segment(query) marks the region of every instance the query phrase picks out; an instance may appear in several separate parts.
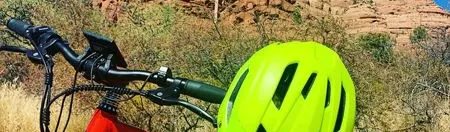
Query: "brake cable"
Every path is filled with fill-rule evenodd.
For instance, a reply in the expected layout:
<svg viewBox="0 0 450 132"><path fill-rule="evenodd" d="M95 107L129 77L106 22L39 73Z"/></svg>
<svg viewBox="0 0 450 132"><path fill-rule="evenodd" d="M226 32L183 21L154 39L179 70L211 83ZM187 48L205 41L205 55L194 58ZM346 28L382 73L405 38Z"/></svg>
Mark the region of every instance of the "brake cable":
<svg viewBox="0 0 450 132"><path fill-rule="evenodd" d="M149 75L147 77L142 85L138 90L138 91L142 91L147 83L148 83L148 81L150 78L151 77L159 73L154 72ZM120 100L116 100L119 102L127 101L130 100L136 96L137 95L132 95L131 97L127 97L127 98Z"/></svg>
<svg viewBox="0 0 450 132"><path fill-rule="evenodd" d="M95 52L90 54L86 57L84 57L81 59L80 60L76 69L76 70L72 84L72 88L76 86L77 79L80 67L81 67L81 65L85 63L85 61L91 57L96 54ZM59 115L58 118L58 120L55 128L55 132L59 131L58 130L59 125L62 113L64 107L64 103L67 96L64 96L62 102ZM70 119L71 107L70 108L67 121L66 121L67 123ZM72 104L73 99L73 95L72 93L72 97L70 107ZM66 125L63 130L64 132L66 127Z"/></svg>
<svg viewBox="0 0 450 132"><path fill-rule="evenodd" d="M102 58L103 56L101 53L93 62L90 69L90 81L91 85L94 85L93 76L93 69L98 61L98 60ZM80 67L84 62L87 59L94 55L97 52L94 52L87 57L80 61L79 65L77 67L72 87L75 87L76 83L77 74ZM65 126L64 127L63 132L66 130L69 120L70 122L70 118L73 102L73 95L74 93L71 94L71 101L69 107L69 111ZM68 95L67 93L65 96L64 94L62 105L60 111L60 113L58 117L58 121L56 127L55 132L57 132L59 125L62 112L64 105L65 100ZM150 77L151 77L158 73L153 73L149 75L144 82L144 83L139 90L140 92L144 88ZM122 100L117 100L118 102L125 101L129 100L136 96L136 94L133 94L132 96ZM102 95L98 90L95 90L99 96L100 95L102 98L111 99L107 97Z"/></svg>
<svg viewBox="0 0 450 132"><path fill-rule="evenodd" d="M90 80L89 80L91 85L94 85L95 84L93 78L94 78L93 74L93 70L96 65L97 61L103 57L103 54L100 54L93 62L92 66L91 64L90 72L89 76ZM111 100L114 100L103 95L98 91L95 92L101 97L104 98Z"/></svg>
<svg viewBox="0 0 450 132"><path fill-rule="evenodd" d="M35 41L30 37L32 36L28 36L28 38L32 43L32 44L35 48L39 56L41 56L41 60L46 70L44 84L44 92L43 97L41 102L40 115L40 127L41 131L45 131L43 130L49 131L49 129L48 127L50 119L48 114L50 113L49 110L45 111L43 111L47 108L45 108L49 102L51 97L51 91L53 75L53 65L51 62L51 61L46 60L46 58L48 55L47 53L45 57L44 55L37 45Z"/></svg>
<svg viewBox="0 0 450 132"><path fill-rule="evenodd" d="M49 101L49 105L53 104L56 100L62 96L64 96L63 99L65 99L68 95L72 95L77 92L84 91L111 91L118 94L127 94L138 95L142 95L146 94L141 91L133 90L126 88L117 87L113 87L102 85L78 85L67 89L62 92L54 97L53 99ZM57 125L58 127L59 123L60 118L59 116ZM68 123L68 121L66 121L66 124L64 128L66 128ZM69 115L68 120L70 120L70 113L69 112L68 117ZM58 130L59 129L55 129L55 132ZM62 111L63 110L59 111L62 112ZM65 131L65 129L62 130Z"/></svg>
<svg viewBox="0 0 450 132"><path fill-rule="evenodd" d="M141 95L145 96L147 94L142 91L134 90L132 90L128 88L115 87L102 85L79 85L72 88L69 88L54 96L54 97L50 102L50 104L52 104L60 97L64 95L67 95L82 91L111 91L118 94L126 94Z"/></svg>
<svg viewBox="0 0 450 132"><path fill-rule="evenodd" d="M100 56L93 61L93 65L91 65L89 77L90 79L90 83L93 85L94 84L93 77L94 79L93 74L93 70L95 66L95 65L100 58L104 56L101 53ZM137 95L134 95L130 97L120 100L117 100L109 98L103 95L98 91L96 91L98 95L102 97L103 98L105 98L110 100L114 100L118 102L128 101L129 100L136 96ZM157 75L155 74L159 74L156 72L154 72L149 75L148 75L143 84L140 88L139 91L143 90L145 86L148 82L150 78L151 77Z"/></svg>

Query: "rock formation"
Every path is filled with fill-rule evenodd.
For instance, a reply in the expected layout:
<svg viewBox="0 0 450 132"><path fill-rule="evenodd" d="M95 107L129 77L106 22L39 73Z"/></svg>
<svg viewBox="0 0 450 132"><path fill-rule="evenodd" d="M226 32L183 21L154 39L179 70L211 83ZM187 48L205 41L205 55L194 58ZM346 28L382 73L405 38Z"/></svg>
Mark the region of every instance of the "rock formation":
<svg viewBox="0 0 450 132"><path fill-rule="evenodd" d="M419 26L423 26L430 29L437 28L443 28L449 31L450 23L450 14L441 9L430 0L375 0L370 4L363 4L349 5L345 12L341 16L343 20L345 20L348 25L347 31L354 34L356 33L381 32L390 33L392 38L396 41L397 47L406 47L410 42L409 37L413 29Z"/></svg>
<svg viewBox="0 0 450 132"><path fill-rule="evenodd" d="M347 32L351 34L358 34L372 32L380 32L389 33L394 41L396 41L396 47L399 48L406 47L410 42L409 37L413 29L419 26L423 26L430 29L437 28L443 28L450 32L450 13L446 12L434 4L432 0L374 0L371 2L356 3L352 0L298 0L294 1L274 0L265 1L255 0L241 0L234 3L221 13L224 20L230 20L235 22L252 23L254 18L254 12L257 11L271 15L277 15L282 19L286 19L290 17L289 13L293 11L297 7L302 7L302 16L310 15L315 16L333 15L333 16L341 18L348 25Z"/></svg>
<svg viewBox="0 0 450 132"><path fill-rule="evenodd" d="M232 1L222 0L221 3L219 16L222 22L252 24L256 22L258 16L265 16L263 17L285 20L289 20L291 16L290 14L297 9L301 9L301 16L322 16L329 15L341 18L348 25L347 32L351 34L358 34L372 32L380 32L389 33L398 46L395 47L403 47L410 43L409 37L412 31L415 27L422 26L429 28L443 28L450 32L450 14L437 6L430 0L369 0L357 3L355 0L244 0ZM184 13L195 15L204 18L212 18L211 15L214 4L214 0L171 0L159 2L174 2L178 5L184 8ZM93 0L93 5L98 7L107 14L110 20L116 20L120 9L119 0Z"/></svg>
<svg viewBox="0 0 450 132"><path fill-rule="evenodd" d="M93 6L100 8L101 11L107 15L109 20L113 21L117 21L118 20L118 16L120 9L120 4L119 0L93 0L92 3Z"/></svg>

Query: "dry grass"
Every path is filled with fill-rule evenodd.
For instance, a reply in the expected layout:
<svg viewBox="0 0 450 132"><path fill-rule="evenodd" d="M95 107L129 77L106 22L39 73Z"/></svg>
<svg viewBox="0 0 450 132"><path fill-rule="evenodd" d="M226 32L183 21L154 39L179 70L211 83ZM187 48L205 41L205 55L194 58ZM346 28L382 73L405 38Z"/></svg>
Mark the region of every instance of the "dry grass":
<svg viewBox="0 0 450 132"><path fill-rule="evenodd" d="M22 85L19 85L7 83L0 85L0 129L3 131L20 132L28 132L39 131L39 112L40 100L42 98L37 96L28 94L23 89ZM72 119L66 131L75 132L84 131L86 126L89 122L89 117L92 111L80 111L75 108L75 114L72 115ZM60 106L60 104L56 104L52 106L52 107L51 124L55 124L57 117L57 110ZM61 118L65 120L65 115ZM52 125L51 128L55 128Z"/></svg>
<svg viewBox="0 0 450 132"><path fill-rule="evenodd" d="M35 96L28 95L16 85L7 84L3 84L0 88L0 112L2 113L0 116L0 130L17 131L37 131L39 128L38 124L39 114L39 102L39 98ZM33 123L35 125L29 125Z"/></svg>

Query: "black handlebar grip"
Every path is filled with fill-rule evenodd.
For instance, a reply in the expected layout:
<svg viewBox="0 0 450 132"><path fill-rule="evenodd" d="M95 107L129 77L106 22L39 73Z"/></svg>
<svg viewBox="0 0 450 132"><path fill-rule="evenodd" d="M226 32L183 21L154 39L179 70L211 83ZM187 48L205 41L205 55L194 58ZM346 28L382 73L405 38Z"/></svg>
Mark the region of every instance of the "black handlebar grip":
<svg viewBox="0 0 450 132"><path fill-rule="evenodd" d="M187 80L186 83L181 91L183 94L212 103L219 104L221 103L225 96L226 92L224 89L214 86L200 82L189 80Z"/></svg>
<svg viewBox="0 0 450 132"><path fill-rule="evenodd" d="M26 32L28 28L32 26L32 25L29 24L20 20L16 19L9 19L7 22L7 27L11 30L15 32L21 36L24 37L28 38L26 37L28 37Z"/></svg>

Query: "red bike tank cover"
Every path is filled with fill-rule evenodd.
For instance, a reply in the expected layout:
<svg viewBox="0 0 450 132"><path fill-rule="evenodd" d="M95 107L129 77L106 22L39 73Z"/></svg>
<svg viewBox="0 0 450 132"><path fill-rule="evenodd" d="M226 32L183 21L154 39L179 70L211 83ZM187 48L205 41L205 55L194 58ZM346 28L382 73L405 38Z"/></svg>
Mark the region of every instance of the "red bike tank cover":
<svg viewBox="0 0 450 132"><path fill-rule="evenodd" d="M86 132L147 132L145 131L132 126L125 124L122 123L117 120L117 115L106 112L99 109L96 109L92 118L86 130Z"/></svg>

